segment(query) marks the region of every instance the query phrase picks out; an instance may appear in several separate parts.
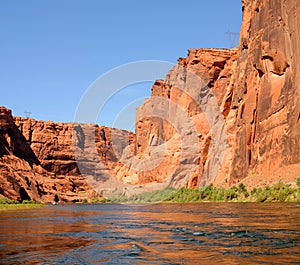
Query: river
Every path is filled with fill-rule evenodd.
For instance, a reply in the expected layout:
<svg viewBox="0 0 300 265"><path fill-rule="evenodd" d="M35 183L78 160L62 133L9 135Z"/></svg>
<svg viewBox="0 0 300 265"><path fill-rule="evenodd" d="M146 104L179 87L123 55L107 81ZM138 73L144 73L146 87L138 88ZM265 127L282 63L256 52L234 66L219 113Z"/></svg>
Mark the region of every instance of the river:
<svg viewBox="0 0 300 265"><path fill-rule="evenodd" d="M89 204L46 206L42 208L0 212L0 264L300 264L300 204L294 203L274 203L270 204L242 203L195 203L189 204L120 205L116 204Z"/></svg>

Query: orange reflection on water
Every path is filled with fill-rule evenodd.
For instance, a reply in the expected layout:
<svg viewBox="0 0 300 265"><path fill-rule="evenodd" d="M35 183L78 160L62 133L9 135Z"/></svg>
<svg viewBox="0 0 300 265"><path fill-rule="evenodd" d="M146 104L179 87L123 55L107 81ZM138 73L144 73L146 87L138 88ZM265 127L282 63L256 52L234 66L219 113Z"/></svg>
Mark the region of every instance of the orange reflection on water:
<svg viewBox="0 0 300 265"><path fill-rule="evenodd" d="M276 257L276 262L300 262L300 224L299 220L300 208L295 204L202 203L191 204L162 204L141 206L115 205L76 205L52 206L21 211L2 212L0 216L0 261L6 264L33 264L40 263L52 264L56 263L65 264L93 264L106 263L149 264L251 264L259 262L272 263Z"/></svg>

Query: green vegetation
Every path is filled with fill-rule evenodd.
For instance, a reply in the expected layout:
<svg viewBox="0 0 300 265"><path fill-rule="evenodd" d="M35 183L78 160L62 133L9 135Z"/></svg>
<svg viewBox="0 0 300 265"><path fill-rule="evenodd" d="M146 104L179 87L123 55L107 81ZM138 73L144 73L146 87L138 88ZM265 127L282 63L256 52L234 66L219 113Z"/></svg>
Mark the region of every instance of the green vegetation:
<svg viewBox="0 0 300 265"><path fill-rule="evenodd" d="M5 198L0 198L0 204L3 205L19 204L20 204L20 202L16 200L12 200Z"/></svg>
<svg viewBox="0 0 300 265"><path fill-rule="evenodd" d="M258 188L255 188L249 193L247 189L244 184L240 184L238 187L234 186L230 188L217 187L213 187L212 185L202 188L196 189L190 189L182 188L169 199L170 202L193 202L206 201L219 202L223 201L228 202L232 201L243 202L293 202L300 201L300 192L299 188L293 188L289 185L284 184L280 182L275 185L271 187L267 186Z"/></svg>
<svg viewBox="0 0 300 265"><path fill-rule="evenodd" d="M109 201L105 198L101 198L95 197L97 198L92 198L91 201L91 203L106 203Z"/></svg>
<svg viewBox="0 0 300 265"><path fill-rule="evenodd" d="M106 203L108 202L106 198L105 198L93 197L95 198L91 198L90 201L86 198L84 198L77 202L78 203L87 204L85 203L90 203L94 204L99 203Z"/></svg>
<svg viewBox="0 0 300 265"><path fill-rule="evenodd" d="M160 190L133 195L128 197L121 194L110 198L92 198L90 202L93 203L129 203L133 204L166 202L177 203L204 202L300 202L300 178L296 180L297 187L293 187L290 185L280 182L272 186L267 186L256 188L249 190L247 188L243 183L229 188L221 187L214 187L212 184L208 186L196 189L182 188L178 189L168 188ZM0 210L31 208L36 207L40 207L44 204L38 202L25 200L22 203L18 201L5 198L0 198ZM88 203L88 198L83 198L79 203Z"/></svg>
<svg viewBox="0 0 300 265"><path fill-rule="evenodd" d="M112 203L152 203L165 201L178 191L177 190L172 188L165 188L167 189L149 192L141 193L143 194L133 195L129 197L122 195L115 196L108 199L107 198L107 202Z"/></svg>
<svg viewBox="0 0 300 265"><path fill-rule="evenodd" d="M15 209L19 209L32 208L39 207L43 206L43 204L38 202L26 200L25 199L22 203L16 200L12 200L5 198L0 198L0 211L4 210Z"/></svg>
<svg viewBox="0 0 300 265"><path fill-rule="evenodd" d="M88 201L85 197L84 199L82 199L81 203L88 203Z"/></svg>
<svg viewBox="0 0 300 265"><path fill-rule="evenodd" d="M99 198L92 198L91 201L91 203L100 203L100 202Z"/></svg>
<svg viewBox="0 0 300 265"><path fill-rule="evenodd" d="M288 185L286 185L280 182L273 186L272 187L266 186L262 188L256 188L251 191L251 195L255 198L256 198L256 202L280 202L299 201L300 198L299 189L300 188L292 188Z"/></svg>
<svg viewBox="0 0 300 265"><path fill-rule="evenodd" d="M251 191L248 191L245 185L241 182L237 187L235 186L229 188L219 187L215 187L212 185L196 189L191 189L185 188L177 189L168 188L163 190L143 193L141 194L128 197L121 195L110 198L107 202L114 203L143 203L166 202L184 203L191 202L300 202L300 177L297 181L297 188L292 187L289 185L280 182L271 187L267 186L252 189Z"/></svg>
<svg viewBox="0 0 300 265"><path fill-rule="evenodd" d="M300 189L300 178L297 178L296 183L298 188Z"/></svg>

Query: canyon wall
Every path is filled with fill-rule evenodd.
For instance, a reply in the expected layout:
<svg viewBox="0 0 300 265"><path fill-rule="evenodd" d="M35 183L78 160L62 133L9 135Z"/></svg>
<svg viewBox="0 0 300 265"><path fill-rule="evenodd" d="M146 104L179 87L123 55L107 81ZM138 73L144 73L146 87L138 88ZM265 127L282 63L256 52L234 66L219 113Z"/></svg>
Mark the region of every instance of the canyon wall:
<svg viewBox="0 0 300 265"><path fill-rule="evenodd" d="M234 78L233 85L227 93L231 107L229 113L225 116L229 147L227 153L230 158L227 174L233 182L240 180L248 176L254 176L252 181L257 182L259 178L267 178L275 174L278 181L288 166L295 178L299 175L299 170L293 171L294 166L300 163L299 120L300 109L299 94L300 90L299 77L300 73L299 62L300 57L299 50L300 37L299 32L300 1L264 0L266 1L243 1L243 20L241 30L239 53L236 67L233 74ZM223 175L217 181L222 182Z"/></svg>
<svg viewBox="0 0 300 265"><path fill-rule="evenodd" d="M243 17L239 47L231 50L215 49L190 49L187 58L180 58L177 64L163 80L156 81L152 88L152 95L137 111L136 152L139 157L152 157L153 164L157 158L157 150L165 148L164 162L150 170L137 171L139 182L151 181L162 181L162 175L174 187L186 186L197 187L213 183L219 185L230 185L244 180L253 185L268 183L268 178L278 182L288 176L283 172L289 171L292 182L299 175L300 151L299 123L300 117L299 94L299 41L300 1L283 1L279 0L249 1L242 1ZM195 135L188 141L183 140L189 135ZM185 124L190 120L190 125ZM185 154L185 148L189 153Z"/></svg>
<svg viewBox="0 0 300 265"><path fill-rule="evenodd" d="M177 65L171 70L163 80L157 80L152 87L152 96L137 110L136 137L136 150L137 156L142 156L154 157L150 160L156 163L158 150L165 146L165 152L161 151L160 156L164 158L164 163L154 166L152 170L145 170L137 173L142 180L158 177L158 182L164 176L172 187L188 186L193 187L210 184L214 179L216 174L221 168L226 145L225 122L221 109L226 92L226 88L232 86L232 74L237 58L237 50L215 49L190 49L187 58L180 58Z"/></svg>
<svg viewBox="0 0 300 265"><path fill-rule="evenodd" d="M93 137L92 141L95 145L98 159L106 170L116 170L118 164L118 160L111 145L111 141L110 136L112 131L121 138L124 131L91 124L60 123L39 121L33 119L17 117L13 118L11 111L4 107L0 107L0 194L8 198L22 201L26 199L48 202L60 201L61 202L73 202L80 201L84 199L99 198L99 194L88 180L86 175L82 174L85 164L78 163L76 156L76 148L79 149L85 148L87 153L93 154L93 150L90 150L90 141L85 137ZM92 172L93 178L102 178L102 171ZM128 133L126 140L130 142L134 140L132 133ZM84 129L92 131L92 135L84 135ZM88 157L83 157L83 161L88 161ZM80 156L79 150L77 153Z"/></svg>
<svg viewBox="0 0 300 265"><path fill-rule="evenodd" d="M17 117L13 118L10 110L0 106L0 194L6 197L20 200L29 199L52 201L57 198L61 201L79 201L85 198L91 198L111 192L127 194L167 187L197 187L210 184L228 186L241 182L254 186L267 184L281 180L293 183L300 174L300 87L299 41L300 0L242 0L243 16L239 46L233 49L189 49L187 58L179 58L177 63L162 80L157 80L152 86L152 94L137 111L136 124L136 135L124 131L91 124L59 123L39 121Z"/></svg>

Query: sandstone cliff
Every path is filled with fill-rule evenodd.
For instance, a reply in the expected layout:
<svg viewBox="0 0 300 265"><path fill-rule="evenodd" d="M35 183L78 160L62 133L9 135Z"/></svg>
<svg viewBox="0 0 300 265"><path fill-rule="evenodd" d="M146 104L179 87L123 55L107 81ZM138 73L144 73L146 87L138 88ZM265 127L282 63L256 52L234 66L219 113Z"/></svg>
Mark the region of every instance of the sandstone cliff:
<svg viewBox="0 0 300 265"><path fill-rule="evenodd" d="M231 91L228 91L231 109L226 118L227 122L227 131L231 147L228 151L229 156L232 157L232 164L227 173L234 181L253 174L256 179L273 175L271 172L276 172L278 179L283 175L286 170L286 166L290 166L291 174L299 175L299 171L292 171L293 165L300 163L299 121L300 107L299 97L300 87L299 80L300 74L299 55L299 44L300 40L299 29L300 1L264 0L266 1L243 1L243 20L240 39L239 56L234 74L234 85ZM285 170L278 171L283 166Z"/></svg>
<svg viewBox="0 0 300 265"><path fill-rule="evenodd" d="M220 185L231 185L240 181L246 181L248 185L265 184L272 181L286 180L292 182L299 176L300 151L299 122L300 124L299 87L299 33L300 1L283 1L279 0L249 1L243 1L243 18L239 48L233 50L211 49L190 49L187 58L180 58L177 65L168 73L165 79L156 81L152 88L152 96L138 109L136 133L136 154L139 158L150 160L148 167L135 172L136 183L159 182L166 181L171 185L177 187L184 186L195 187L214 183Z"/></svg>
<svg viewBox="0 0 300 265"><path fill-rule="evenodd" d="M10 110L0 106L0 194L12 199L22 200L29 199L50 202L57 200L61 202L73 202L99 197L99 195L80 170L84 170L84 166L80 167L80 161L76 161L75 153L75 148L81 148L85 147L87 152L90 151L86 137L83 133L82 128L86 128L92 131L93 141L95 144L98 158L102 161L103 167L107 170L114 168L117 164L118 160L115 156L115 152L111 147L111 130L116 135L122 135L123 131L96 125L67 123L59 123L39 121L32 119L17 117L13 118ZM94 178L102 178L101 172L90 172ZM129 133L128 142L133 141L133 136ZM84 161L88 158L84 156Z"/></svg>
<svg viewBox="0 0 300 265"><path fill-rule="evenodd" d="M196 187L213 183L217 185L232 185L240 181L252 186L266 184L276 181L294 182L300 175L300 90L299 41L300 0L242 0L243 16L239 46L233 50L221 49L190 49L186 58L180 58L176 66L170 70L165 78L154 83L152 89L152 96L137 110L136 127L136 136L128 132L96 125L46 122L12 117L11 112L3 107L0 108L0 194L10 198L54 201L55 194L62 201L72 201L119 192L126 193L139 192L168 186L179 187L185 186Z"/></svg>
<svg viewBox="0 0 300 265"><path fill-rule="evenodd" d="M177 65L168 73L165 79L156 81L152 88L152 96L137 110L136 137L136 154L139 158L150 160L148 167L136 172L139 184L151 181L164 182L175 187L189 186L194 187L211 183L214 179L215 175L220 169L225 148L226 142L224 131L225 124L221 108L226 92L226 88L232 85L232 75L237 57L237 50L213 49L190 49L187 58L180 58Z"/></svg>

